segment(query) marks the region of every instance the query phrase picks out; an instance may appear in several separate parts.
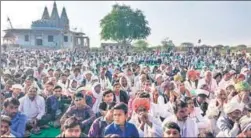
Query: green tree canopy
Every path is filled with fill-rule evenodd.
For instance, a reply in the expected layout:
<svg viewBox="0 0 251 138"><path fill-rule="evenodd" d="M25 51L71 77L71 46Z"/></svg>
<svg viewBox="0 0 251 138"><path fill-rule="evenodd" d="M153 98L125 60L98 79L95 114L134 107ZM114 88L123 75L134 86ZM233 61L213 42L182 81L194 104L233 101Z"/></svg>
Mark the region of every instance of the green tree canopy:
<svg viewBox="0 0 251 138"><path fill-rule="evenodd" d="M144 15L140 9L133 10L130 6L114 4L116 5L113 5L112 11L102 19L100 23L101 31L100 36L101 34L101 39L106 40L111 40L116 41L120 43L131 43L133 39L134 40L144 39L148 36L150 35L151 30L148 26L148 21L146 20Z"/></svg>
<svg viewBox="0 0 251 138"><path fill-rule="evenodd" d="M137 52L138 51L144 51L148 49L149 44L144 40L139 40L137 41L133 44L133 45Z"/></svg>

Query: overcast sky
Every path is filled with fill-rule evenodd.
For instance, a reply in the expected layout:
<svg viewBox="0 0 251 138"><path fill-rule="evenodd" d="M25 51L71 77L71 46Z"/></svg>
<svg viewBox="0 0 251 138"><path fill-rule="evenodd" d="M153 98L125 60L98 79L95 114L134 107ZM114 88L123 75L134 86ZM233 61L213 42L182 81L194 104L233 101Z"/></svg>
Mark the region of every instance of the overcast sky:
<svg viewBox="0 0 251 138"><path fill-rule="evenodd" d="M133 8L137 8L143 11L147 19L152 30L150 35L146 40L152 45L159 45L161 40L168 36L177 45L183 42L191 42L196 43L201 37L202 43L213 45L221 44L228 45L246 44L251 46L251 1L203 1L199 2L179 1L174 2L168 1L160 1L156 2L150 1L117 1L117 3L123 3L129 5ZM116 3L116 1L97 1L93 2L85 1L57 1L58 10L60 15L64 5L66 7L66 11L70 20L71 29L76 27L86 33L90 38L91 47L96 47L100 45L100 29L99 25L101 17L102 18L111 11L112 5ZM29 28L32 21L39 19L42 15L45 6L47 6L50 14L52 10L53 1L1 1L1 30L8 28L7 16L9 16L12 22L14 28ZM4 36L3 32L1 32L1 36Z"/></svg>

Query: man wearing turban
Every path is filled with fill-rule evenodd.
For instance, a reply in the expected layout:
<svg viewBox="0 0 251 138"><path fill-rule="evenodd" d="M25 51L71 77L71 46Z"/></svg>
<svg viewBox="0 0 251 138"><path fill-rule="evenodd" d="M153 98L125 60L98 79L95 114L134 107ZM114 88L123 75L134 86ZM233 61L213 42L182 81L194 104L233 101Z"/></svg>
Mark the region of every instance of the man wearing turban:
<svg viewBox="0 0 251 138"><path fill-rule="evenodd" d="M239 119L240 119L243 108L243 106L239 103L232 101L230 102L229 102L225 105L224 106L224 111L226 115L220 117L217 122L217 125L220 130L220 131L217 136L218 137L236 137L238 134L240 130L239 123Z"/></svg>
<svg viewBox="0 0 251 138"><path fill-rule="evenodd" d="M133 112L134 112L130 121L132 123L138 128L138 131L140 135L140 137L161 137L162 135L161 122L149 114L150 107L150 103L149 99L145 98L135 98L132 105L133 107Z"/></svg>
<svg viewBox="0 0 251 138"><path fill-rule="evenodd" d="M244 81L237 83L235 86L235 88L238 93L237 95L232 98L232 101L234 101L242 104L243 106L251 102L250 95L250 85L246 82L242 82Z"/></svg>
<svg viewBox="0 0 251 138"><path fill-rule="evenodd" d="M195 90L196 88L197 90L198 82L198 75L197 71L193 70L189 70L191 71L188 71L187 76L188 80L184 82L185 86L190 92Z"/></svg>

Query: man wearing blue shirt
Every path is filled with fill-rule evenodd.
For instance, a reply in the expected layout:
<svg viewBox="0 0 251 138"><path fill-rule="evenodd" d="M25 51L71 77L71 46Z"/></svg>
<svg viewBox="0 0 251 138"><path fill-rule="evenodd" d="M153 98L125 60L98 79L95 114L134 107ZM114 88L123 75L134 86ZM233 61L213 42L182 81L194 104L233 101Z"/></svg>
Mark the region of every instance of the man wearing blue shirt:
<svg viewBox="0 0 251 138"><path fill-rule="evenodd" d="M19 111L18 113L18 108L20 104L18 100L14 98L9 98L4 101L4 109L2 113L3 115L7 115L7 116L11 117L11 134L12 134L17 137L23 137L25 133L26 123L27 119L25 115L20 113Z"/></svg>
<svg viewBox="0 0 251 138"><path fill-rule="evenodd" d="M104 131L104 136L111 134L116 134L120 136L121 137L139 137L139 134L137 129L134 124L130 123L126 121L127 119L128 108L126 104L122 103L118 103L120 104L115 105L113 109L113 118L114 122L106 127Z"/></svg>

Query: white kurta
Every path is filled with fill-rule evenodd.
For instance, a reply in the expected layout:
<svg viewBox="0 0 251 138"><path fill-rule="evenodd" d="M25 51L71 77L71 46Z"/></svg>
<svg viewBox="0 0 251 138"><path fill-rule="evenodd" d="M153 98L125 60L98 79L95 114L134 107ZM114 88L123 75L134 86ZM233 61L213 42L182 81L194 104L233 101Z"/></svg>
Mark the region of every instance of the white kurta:
<svg viewBox="0 0 251 138"><path fill-rule="evenodd" d="M199 130L203 129L207 129L205 128L209 127L209 123L207 119L201 115L202 111L199 107L195 107L193 112L191 113L190 113L189 117L195 121L197 123L198 127Z"/></svg>
<svg viewBox="0 0 251 138"><path fill-rule="evenodd" d="M36 97L32 102L29 97L27 95L19 99L20 104L19 109L19 111L27 116L28 120L31 120L33 118L37 118L39 121L45 113L45 102L44 98L38 95Z"/></svg>
<svg viewBox="0 0 251 138"><path fill-rule="evenodd" d="M223 78L219 83L219 85L218 83L219 88L224 89L226 89L228 86L233 85L235 84L233 80L232 79L227 81L226 82Z"/></svg>
<svg viewBox="0 0 251 138"><path fill-rule="evenodd" d="M162 131L161 124L160 120L159 120L155 118L150 115L148 115L149 121L152 122L152 127L151 127L147 124L144 125L144 130L143 132L140 128L140 124L137 117L136 113L133 113L131 120L129 122L134 124L137 127L139 134L140 137L162 137Z"/></svg>
<svg viewBox="0 0 251 138"><path fill-rule="evenodd" d="M173 122L177 123L180 128L181 132L180 135L181 133L181 137L198 137L199 131L198 132L198 127L195 121L189 118L186 118L188 119L184 122L182 121L178 121L176 116L174 115L172 116L171 116L167 118L163 121L162 126L163 126L168 122Z"/></svg>

